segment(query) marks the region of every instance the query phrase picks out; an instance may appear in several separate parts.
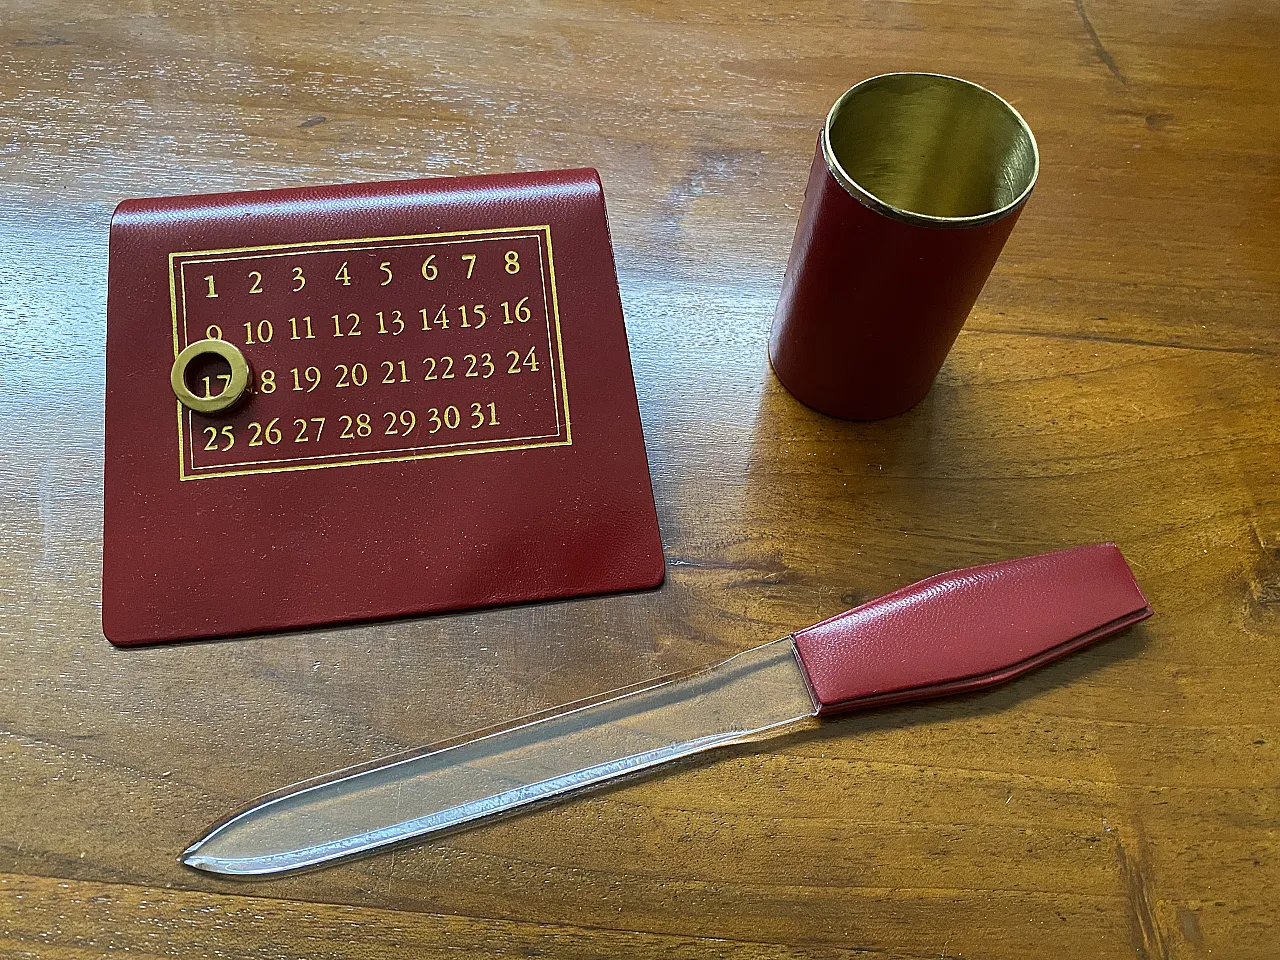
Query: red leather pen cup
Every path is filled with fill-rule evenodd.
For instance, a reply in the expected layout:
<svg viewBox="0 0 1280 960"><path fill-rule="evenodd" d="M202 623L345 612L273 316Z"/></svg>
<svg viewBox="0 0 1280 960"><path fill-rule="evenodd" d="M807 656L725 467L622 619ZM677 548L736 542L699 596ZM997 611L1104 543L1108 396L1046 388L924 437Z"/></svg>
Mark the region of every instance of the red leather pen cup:
<svg viewBox="0 0 1280 960"><path fill-rule="evenodd" d="M872 420L900 414L923 400L979 294L1037 179L1039 154L1032 131L1013 107L985 88L956 78L932 74L896 73L869 78L846 91L831 108L818 143L772 329L769 355L777 377L797 399L820 412L847 419Z"/></svg>

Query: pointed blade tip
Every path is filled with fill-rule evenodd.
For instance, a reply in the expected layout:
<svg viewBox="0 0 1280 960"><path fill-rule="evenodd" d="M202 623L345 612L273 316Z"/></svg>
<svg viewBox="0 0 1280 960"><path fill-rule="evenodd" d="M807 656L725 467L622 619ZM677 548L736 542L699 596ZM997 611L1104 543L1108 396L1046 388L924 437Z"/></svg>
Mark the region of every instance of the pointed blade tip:
<svg viewBox="0 0 1280 960"><path fill-rule="evenodd" d="M208 874L227 877L253 876L254 871L247 871L230 869L225 861L212 857L196 854L192 852L195 848L191 848L179 857L179 862L186 867ZM273 871L262 871L267 874Z"/></svg>
<svg viewBox="0 0 1280 960"><path fill-rule="evenodd" d="M202 872L219 875L228 875L232 873L221 866L222 862L216 858L199 854L199 852L209 838L205 837L193 843L181 853L178 859L182 865Z"/></svg>

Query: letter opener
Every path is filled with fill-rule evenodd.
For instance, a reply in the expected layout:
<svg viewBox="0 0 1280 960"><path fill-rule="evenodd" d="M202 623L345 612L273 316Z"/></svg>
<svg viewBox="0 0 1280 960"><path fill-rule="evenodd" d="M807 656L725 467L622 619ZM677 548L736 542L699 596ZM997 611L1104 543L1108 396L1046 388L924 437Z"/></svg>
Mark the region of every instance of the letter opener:
<svg viewBox="0 0 1280 960"><path fill-rule="evenodd" d="M219 823L181 855L185 865L219 875L253 877L310 868L395 843L449 831L723 745L762 738L792 724L866 708L978 690L1013 678L1151 616L1151 610L1117 547L1097 544L940 574L702 670L652 680L474 734L344 770L272 794Z"/></svg>

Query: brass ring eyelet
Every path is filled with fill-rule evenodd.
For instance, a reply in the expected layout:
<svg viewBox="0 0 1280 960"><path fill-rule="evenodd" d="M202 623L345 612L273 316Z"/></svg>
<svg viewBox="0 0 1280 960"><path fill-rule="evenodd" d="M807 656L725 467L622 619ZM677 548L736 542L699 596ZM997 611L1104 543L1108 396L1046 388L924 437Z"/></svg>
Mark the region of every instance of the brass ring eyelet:
<svg viewBox="0 0 1280 960"><path fill-rule="evenodd" d="M204 339L190 344L177 355L171 370L171 386L176 397L183 406L200 413L214 413L228 409L242 397L248 387L250 371L248 363L242 352L234 345L224 340ZM210 354L219 356L230 365L230 380L219 394L208 397L201 397L192 392L186 382L187 369L195 359Z"/></svg>

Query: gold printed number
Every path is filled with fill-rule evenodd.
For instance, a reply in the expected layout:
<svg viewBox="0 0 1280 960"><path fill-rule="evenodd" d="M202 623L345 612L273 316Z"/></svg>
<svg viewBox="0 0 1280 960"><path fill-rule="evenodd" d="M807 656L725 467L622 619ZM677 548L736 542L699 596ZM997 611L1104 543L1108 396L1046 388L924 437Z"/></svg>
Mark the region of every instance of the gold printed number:
<svg viewBox="0 0 1280 960"><path fill-rule="evenodd" d="M468 321L468 313L467 308L464 304L459 306L462 327L479 329L483 327L488 319L483 304L475 304L472 308L472 316L478 318L478 323L473 324Z"/></svg>
<svg viewBox="0 0 1280 960"><path fill-rule="evenodd" d="M216 324L210 324L206 330L206 339L219 340L223 339L223 334L221 328Z"/></svg>
<svg viewBox="0 0 1280 960"><path fill-rule="evenodd" d="M343 388L351 386L360 387L364 386L367 381L367 369L364 364L357 362L349 367L344 364L339 364L334 368L339 375L335 388Z"/></svg>
<svg viewBox="0 0 1280 960"><path fill-rule="evenodd" d="M394 329L388 330L387 326L388 322L384 315L384 311L378 311L376 315L378 319L379 327L379 334L389 334L393 336L397 336L404 330L405 326L402 316L401 311L394 309L391 313L390 324Z"/></svg>
<svg viewBox="0 0 1280 960"><path fill-rule="evenodd" d="M525 357L521 359L518 351L512 350L506 352L506 356L512 361L507 372L510 374L518 374L522 372L522 368L527 368L533 372L537 372L539 368L536 358L536 347L529 350Z"/></svg>
<svg viewBox="0 0 1280 960"><path fill-rule="evenodd" d="M300 379L298 368L292 368L291 372L293 379L293 390L309 393L315 390L321 382L321 372L317 366L310 366L305 369ZM305 387L302 381L305 380Z"/></svg>
<svg viewBox="0 0 1280 960"><path fill-rule="evenodd" d="M289 321L291 328L291 340L308 339L314 339L314 335L310 316L305 316L300 321L295 317L291 317ZM305 335L299 335L299 322L305 325Z"/></svg>
<svg viewBox="0 0 1280 960"><path fill-rule="evenodd" d="M437 361L430 357L424 358L423 363L429 365L427 373L424 377L424 381L428 381L448 379L453 379L457 376L451 372L454 362L451 357L445 356L440 359L445 365L443 374L437 375Z"/></svg>
<svg viewBox="0 0 1280 960"><path fill-rule="evenodd" d="M257 271L250 271L249 276L252 281L248 293L251 294L259 294L264 293L261 286L262 280L262 274Z"/></svg>
<svg viewBox="0 0 1280 960"><path fill-rule="evenodd" d="M379 270L385 274L385 279L381 281L380 286L386 286L392 282L393 276L389 261L380 262Z"/></svg>
<svg viewBox="0 0 1280 960"><path fill-rule="evenodd" d="M284 437L277 426L280 418L273 418L264 429L258 422L250 422L247 427L253 435L249 441L249 446L262 446L264 442L271 445L278 445Z"/></svg>
<svg viewBox="0 0 1280 960"><path fill-rule="evenodd" d="M225 452L231 450L235 442L233 428L229 425L221 428L211 426L202 428L207 437L207 441L204 447L205 451L216 451ZM225 446L217 446L220 439L225 441Z"/></svg>
<svg viewBox="0 0 1280 960"><path fill-rule="evenodd" d="M245 341L246 345L253 345L256 343L270 343L274 334L274 330L271 321L265 319L258 322L256 327L257 333L257 339L255 342L254 335L255 327L251 321L244 323L245 331Z"/></svg>
<svg viewBox="0 0 1280 960"><path fill-rule="evenodd" d="M475 264L477 259L477 255L473 254L462 255L462 259L468 263L466 278L471 279Z"/></svg>
<svg viewBox="0 0 1280 960"><path fill-rule="evenodd" d="M504 316L503 325L511 324L515 321L522 323L528 322L532 315L530 310L525 304L529 298L525 297L516 303L514 310L514 321L512 316L513 312L510 308L508 300L501 303L503 310Z"/></svg>
<svg viewBox="0 0 1280 960"><path fill-rule="evenodd" d="M424 261L421 268L421 273L424 278L429 281L434 281L438 275L438 269L432 262L435 258L435 254L427 257Z"/></svg>
<svg viewBox="0 0 1280 960"><path fill-rule="evenodd" d="M294 443L309 442L313 439L318 442L320 440L325 422L325 417L314 417L309 420L298 418L293 421L294 425L298 428L298 432L294 439ZM308 425L313 423L316 427L314 438L307 435Z"/></svg>
<svg viewBox="0 0 1280 960"><path fill-rule="evenodd" d="M456 429L461 421L461 414L456 406L451 405L445 408L442 415L438 408L430 408L428 415L428 421L431 425L429 433L434 434L443 428Z"/></svg>
<svg viewBox="0 0 1280 960"><path fill-rule="evenodd" d="M398 414L388 411L382 415L388 420L383 435L392 436L406 436L411 433L416 426L416 416L412 411L406 410Z"/></svg>
<svg viewBox="0 0 1280 960"><path fill-rule="evenodd" d="M293 280L296 285L293 288L292 292L299 292L305 287L306 281L301 265L293 267Z"/></svg>
<svg viewBox="0 0 1280 960"><path fill-rule="evenodd" d="M505 254L505 269L508 274L516 274L520 272L520 267L518 251L514 250L508 250Z"/></svg>
<svg viewBox="0 0 1280 960"><path fill-rule="evenodd" d="M206 298L217 298L218 296L215 289L214 275L208 275L202 278L208 283L208 290L206 294Z"/></svg>
<svg viewBox="0 0 1280 960"><path fill-rule="evenodd" d="M471 429L478 429L486 424L486 417L485 408L480 402L475 402L471 404L471 416L475 419L471 425ZM489 426L495 426L499 425L496 413L496 403L490 402L487 406L488 413L487 422Z"/></svg>
<svg viewBox="0 0 1280 960"><path fill-rule="evenodd" d="M382 380L382 384L393 384L397 382L406 383L410 382L407 373L406 365L404 359L397 362L387 361L380 362L384 372ZM397 380L395 376L395 372L397 363L399 368L399 379Z"/></svg>
<svg viewBox="0 0 1280 960"><path fill-rule="evenodd" d="M358 336L362 335L359 330L360 318L358 314L354 313L348 313L345 318L349 324L348 329L344 335L341 326L341 317L338 313L332 316L334 323L334 337L353 336Z"/></svg>
<svg viewBox="0 0 1280 960"><path fill-rule="evenodd" d="M357 437L364 438L370 436L372 431L370 415L362 413L353 418L347 415L342 415L339 419L343 425L340 435L340 439L353 439Z"/></svg>
<svg viewBox="0 0 1280 960"><path fill-rule="evenodd" d="M259 380L258 391L264 394L270 394L275 392L276 387L274 370L267 369L262 371Z"/></svg>
<svg viewBox="0 0 1280 960"><path fill-rule="evenodd" d="M351 280L348 268L348 262L344 261L342 265L335 275L334 279L341 282L343 286L348 286L351 284Z"/></svg>
<svg viewBox="0 0 1280 960"><path fill-rule="evenodd" d="M470 354L464 356L464 360L469 361L469 368L464 376L469 378L476 377L487 379L493 375L495 368L492 362L491 354L486 352L478 356ZM477 369L484 369L484 374L480 373Z"/></svg>
<svg viewBox="0 0 1280 960"><path fill-rule="evenodd" d="M215 395L212 391L211 380L211 376L206 376L202 378L205 390L203 399L212 399ZM232 378L232 374L218 374L217 377L222 382L219 388L218 396L228 387Z"/></svg>

